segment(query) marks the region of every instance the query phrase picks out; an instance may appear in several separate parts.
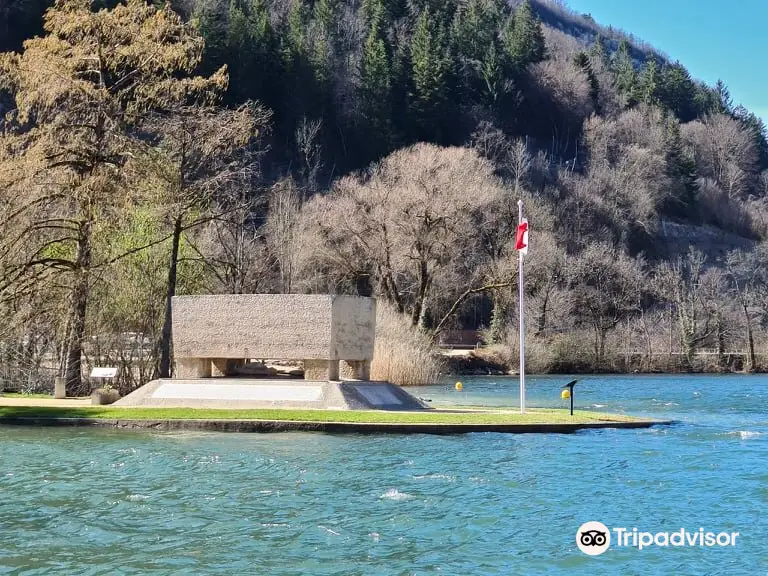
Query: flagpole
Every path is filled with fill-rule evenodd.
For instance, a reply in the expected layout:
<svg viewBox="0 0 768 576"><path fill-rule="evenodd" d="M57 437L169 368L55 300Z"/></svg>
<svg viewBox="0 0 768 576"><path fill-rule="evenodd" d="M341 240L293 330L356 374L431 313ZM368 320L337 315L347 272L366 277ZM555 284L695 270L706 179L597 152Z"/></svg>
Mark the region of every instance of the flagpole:
<svg viewBox="0 0 768 576"><path fill-rule="evenodd" d="M519 353L520 351L519 366L520 394L520 413L525 414L525 344L524 321L524 282L523 259L523 250L518 250L519 261L518 280L519 302ZM521 199L518 202L518 208L519 224L523 224L523 203Z"/></svg>

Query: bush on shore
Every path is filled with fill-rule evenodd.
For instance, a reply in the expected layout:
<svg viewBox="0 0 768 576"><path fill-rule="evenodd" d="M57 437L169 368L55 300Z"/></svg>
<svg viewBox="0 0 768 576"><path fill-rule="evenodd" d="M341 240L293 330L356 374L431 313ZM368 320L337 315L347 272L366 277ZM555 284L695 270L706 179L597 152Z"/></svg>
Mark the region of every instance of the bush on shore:
<svg viewBox="0 0 768 576"><path fill-rule="evenodd" d="M377 305L377 320L374 358L371 369L371 379L385 381L404 386L428 385L436 382L444 366L429 337L419 329L413 326L409 319L383 300L378 300Z"/></svg>

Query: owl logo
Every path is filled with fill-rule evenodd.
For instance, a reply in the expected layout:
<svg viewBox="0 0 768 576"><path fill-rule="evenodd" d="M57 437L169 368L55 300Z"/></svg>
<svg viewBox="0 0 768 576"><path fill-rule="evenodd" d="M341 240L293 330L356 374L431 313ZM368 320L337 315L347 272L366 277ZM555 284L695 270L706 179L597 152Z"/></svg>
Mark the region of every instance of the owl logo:
<svg viewBox="0 0 768 576"><path fill-rule="evenodd" d="M606 537L607 533L596 530L588 530L590 531L580 532L580 539L581 543L585 546L603 546L606 541Z"/></svg>
<svg viewBox="0 0 768 576"><path fill-rule="evenodd" d="M599 555L606 551L610 544L610 531L604 524L594 521L583 524L578 530L576 536L576 543L579 549L584 553L591 556Z"/></svg>

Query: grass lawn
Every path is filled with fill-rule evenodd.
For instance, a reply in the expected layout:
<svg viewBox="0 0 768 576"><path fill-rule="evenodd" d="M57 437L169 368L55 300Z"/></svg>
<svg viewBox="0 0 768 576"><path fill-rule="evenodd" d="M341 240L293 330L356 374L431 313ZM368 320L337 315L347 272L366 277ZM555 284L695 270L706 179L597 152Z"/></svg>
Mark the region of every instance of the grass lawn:
<svg viewBox="0 0 768 576"><path fill-rule="evenodd" d="M445 409L421 412L357 411L346 411L291 409L249 409L245 410L213 409L125 407L96 406L90 407L67 407L8 406L0 408L0 420L4 418L80 418L134 420L258 420L307 422L409 424L579 424L603 422L630 422L644 420L630 416L584 411L576 411L571 417L566 409L531 409L524 415L511 411L493 410L452 411Z"/></svg>
<svg viewBox="0 0 768 576"><path fill-rule="evenodd" d="M50 399L54 397L50 394L40 393L32 393L10 392L5 392L0 395L1 397L12 398L26 398L33 399L31 398L40 399Z"/></svg>

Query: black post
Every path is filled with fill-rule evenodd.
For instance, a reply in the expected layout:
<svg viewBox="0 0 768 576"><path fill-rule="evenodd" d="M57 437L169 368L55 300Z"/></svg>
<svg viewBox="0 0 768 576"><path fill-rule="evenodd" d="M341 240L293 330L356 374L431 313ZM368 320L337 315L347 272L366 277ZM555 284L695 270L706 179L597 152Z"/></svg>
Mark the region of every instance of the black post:
<svg viewBox="0 0 768 576"><path fill-rule="evenodd" d="M570 415L573 416L574 396L574 387L578 380L574 380L563 386L564 390L566 387L569 391L570 405Z"/></svg>

